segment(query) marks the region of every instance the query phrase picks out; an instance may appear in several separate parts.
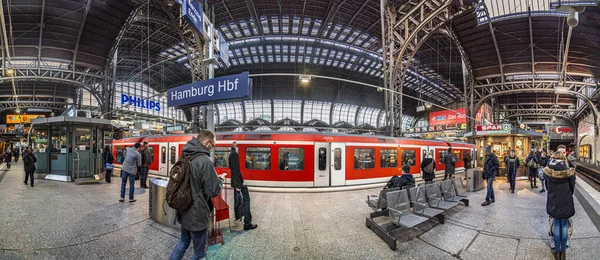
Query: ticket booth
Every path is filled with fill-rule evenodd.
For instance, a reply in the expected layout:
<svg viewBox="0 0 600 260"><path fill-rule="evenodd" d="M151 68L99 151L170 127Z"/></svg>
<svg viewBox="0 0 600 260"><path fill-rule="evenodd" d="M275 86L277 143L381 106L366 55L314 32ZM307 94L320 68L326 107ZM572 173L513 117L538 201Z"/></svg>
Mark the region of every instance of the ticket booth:
<svg viewBox="0 0 600 260"><path fill-rule="evenodd" d="M102 176L105 170L105 163L102 157L104 144L112 141L106 139L112 136L112 125L110 120L78 117L61 116L49 118L39 118L33 121L32 128L29 134L29 139L30 147L34 153L37 159L35 177L53 180L66 181L76 181L81 182L85 180L90 180L97 179Z"/></svg>

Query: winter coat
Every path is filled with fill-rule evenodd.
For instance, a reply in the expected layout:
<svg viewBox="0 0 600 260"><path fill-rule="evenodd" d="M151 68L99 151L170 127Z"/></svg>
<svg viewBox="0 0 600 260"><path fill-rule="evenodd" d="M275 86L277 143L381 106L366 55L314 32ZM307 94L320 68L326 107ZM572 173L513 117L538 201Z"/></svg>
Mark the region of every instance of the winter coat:
<svg viewBox="0 0 600 260"><path fill-rule="evenodd" d="M486 179L491 178L495 178L497 172L499 167L499 162L497 157L494 153L490 153L490 154L486 156L484 164L484 178Z"/></svg>
<svg viewBox="0 0 600 260"><path fill-rule="evenodd" d="M445 172L447 174L453 174L455 173L455 169L456 159L454 155L455 154L449 153L444 156ZM454 161L454 164L451 162Z"/></svg>
<svg viewBox="0 0 600 260"><path fill-rule="evenodd" d="M122 165L122 172L127 172L127 173L135 175L137 172L137 168L142 166L141 165L141 156L137 149L133 147L132 147L128 149L127 153Z"/></svg>
<svg viewBox="0 0 600 260"><path fill-rule="evenodd" d="M193 202L191 207L187 210L178 212L178 222L186 229L190 231L201 231L206 229L210 220L210 214L213 208L211 199L219 195L222 188L222 181L217 175L213 164L210 158L210 153L208 149L200 143L199 139L193 138L182 148L182 153L185 157L200 154L190 162L190 184Z"/></svg>
<svg viewBox="0 0 600 260"><path fill-rule="evenodd" d="M422 162L421 165L421 170L423 179L429 181L427 180L431 180L435 178L435 168L436 164L433 158L427 157L425 157ZM433 171L431 172L427 172L424 170L426 166L430 164L431 163L433 163Z"/></svg>
<svg viewBox="0 0 600 260"><path fill-rule="evenodd" d="M106 161L106 163L108 163L113 164L114 162L114 157L112 153L113 152L111 152L107 150L108 151L104 151L103 157Z"/></svg>
<svg viewBox="0 0 600 260"><path fill-rule="evenodd" d="M549 160L549 157L548 156L544 157L542 156L540 159L540 167L546 167Z"/></svg>
<svg viewBox="0 0 600 260"><path fill-rule="evenodd" d="M526 162L527 168L528 166L530 169L534 169L537 167L529 167L528 164L529 164L530 160L532 160L537 164L539 165L539 162L537 158L534 153L534 155L530 155L526 158Z"/></svg>
<svg viewBox="0 0 600 260"><path fill-rule="evenodd" d="M520 162L518 157L516 155L513 157L511 157L510 155L505 158L505 164L507 169L507 173L516 174L517 171L520 166Z"/></svg>
<svg viewBox="0 0 600 260"><path fill-rule="evenodd" d="M236 189L241 189L243 186L244 180L240 169L239 156L236 150L232 148L228 158L229 163L229 167L231 171L231 186Z"/></svg>
<svg viewBox="0 0 600 260"><path fill-rule="evenodd" d="M465 169L469 169L471 168L472 158L469 154L466 154L463 159L464 163L464 165Z"/></svg>
<svg viewBox="0 0 600 260"><path fill-rule="evenodd" d="M154 160L154 158L152 152L148 147L144 147L140 152L142 157L142 167L148 168Z"/></svg>
<svg viewBox="0 0 600 260"><path fill-rule="evenodd" d="M23 160L24 164L24 168L25 172L29 173L30 172L35 172L36 168L35 164L37 161L36 157L35 156L32 152L23 153L25 154L25 156Z"/></svg>
<svg viewBox="0 0 600 260"><path fill-rule="evenodd" d="M547 214L556 219L566 219L572 217L575 213L573 198L576 177L575 176L575 168L568 168L568 163L559 159L552 159L548 161L548 166L544 168L547 193L547 201L546 206Z"/></svg>
<svg viewBox="0 0 600 260"><path fill-rule="evenodd" d="M401 189L405 186L414 185L415 183L415 181L412 175L410 174L402 174L400 177L400 185Z"/></svg>

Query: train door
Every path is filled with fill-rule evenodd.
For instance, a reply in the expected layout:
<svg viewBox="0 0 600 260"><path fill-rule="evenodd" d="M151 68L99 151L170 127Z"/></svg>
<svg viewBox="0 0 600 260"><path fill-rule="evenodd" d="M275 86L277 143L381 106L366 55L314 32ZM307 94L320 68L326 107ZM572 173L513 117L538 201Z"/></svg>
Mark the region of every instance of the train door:
<svg viewBox="0 0 600 260"><path fill-rule="evenodd" d="M168 144L169 146L168 151L168 155L167 159L168 163L167 172L167 176L169 176L169 174L170 170L177 161L179 157L179 143L175 142L169 142Z"/></svg>
<svg viewBox="0 0 600 260"><path fill-rule="evenodd" d="M168 176L169 169L168 164L168 149L169 151L168 143L160 143L159 146L159 175L166 176Z"/></svg>
<svg viewBox="0 0 600 260"><path fill-rule="evenodd" d="M345 143L331 143L330 157L332 158L331 167L331 173L330 178L331 182L331 186L341 186L346 185L346 172L345 167L346 163L344 162L345 154Z"/></svg>
<svg viewBox="0 0 600 260"><path fill-rule="evenodd" d="M330 186L330 167L329 167L331 159L330 152L329 153L331 144L329 143L315 143L314 150L315 148L314 157L315 164L314 171L314 187L325 187Z"/></svg>
<svg viewBox="0 0 600 260"><path fill-rule="evenodd" d="M427 155L431 156L433 158L434 155L432 150L433 149L428 146L421 146L420 149L421 154L419 155L421 160L419 161L422 162L424 162L423 161ZM422 177L422 173L420 165L419 166L419 177Z"/></svg>

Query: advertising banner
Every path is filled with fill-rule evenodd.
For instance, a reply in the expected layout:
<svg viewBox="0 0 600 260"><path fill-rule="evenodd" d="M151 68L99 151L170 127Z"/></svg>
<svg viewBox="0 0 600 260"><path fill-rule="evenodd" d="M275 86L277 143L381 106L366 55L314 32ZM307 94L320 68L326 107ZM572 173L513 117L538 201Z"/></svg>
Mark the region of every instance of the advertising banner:
<svg viewBox="0 0 600 260"><path fill-rule="evenodd" d="M24 123L28 124L32 121L38 117L45 117L45 115L24 115L8 114L6 117L6 123L9 124L17 124Z"/></svg>
<svg viewBox="0 0 600 260"><path fill-rule="evenodd" d="M575 137L574 132L572 127L568 126L551 126L550 129L549 137L551 140L562 139L572 140Z"/></svg>
<svg viewBox="0 0 600 260"><path fill-rule="evenodd" d="M460 124L466 123L466 117L465 112L466 112L465 108L454 109L456 112L448 110L438 111L430 113L429 118L429 126L443 125ZM459 114L455 113L458 112Z"/></svg>
<svg viewBox="0 0 600 260"><path fill-rule="evenodd" d="M509 124L495 124L493 125L485 125L481 126L481 125L477 126L476 131L477 131L477 135L481 135L502 134L511 134L512 126Z"/></svg>
<svg viewBox="0 0 600 260"><path fill-rule="evenodd" d="M169 89L167 97L168 99L167 107L178 107L195 106L205 104L209 102L221 102L226 101L250 99L252 91L248 71L240 74L230 75L196 82Z"/></svg>

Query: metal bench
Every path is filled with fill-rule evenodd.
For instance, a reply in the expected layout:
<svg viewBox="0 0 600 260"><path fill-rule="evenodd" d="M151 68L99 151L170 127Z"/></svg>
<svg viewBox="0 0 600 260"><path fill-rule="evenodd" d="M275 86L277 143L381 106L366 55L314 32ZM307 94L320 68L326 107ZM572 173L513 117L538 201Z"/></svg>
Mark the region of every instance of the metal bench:
<svg viewBox="0 0 600 260"><path fill-rule="evenodd" d="M379 196L377 195L369 195L367 196L367 200L365 201L369 207L371 207L375 212L379 209L384 209L388 207L387 197L387 193L400 190L400 188L389 188L387 189L382 189L379 194Z"/></svg>
<svg viewBox="0 0 600 260"><path fill-rule="evenodd" d="M387 195L388 201L388 205L390 221L394 224L405 227L410 228L415 226L428 220L428 218L417 215L412 213L411 210L410 201L408 197L408 190L400 190L398 191L388 192Z"/></svg>
<svg viewBox="0 0 600 260"><path fill-rule="evenodd" d="M435 209L428 206L426 195L424 187L416 187L409 190L410 200L413 207L413 211L417 214L430 218L435 217L439 220L440 223L445 224L445 216L443 213L444 211L440 209Z"/></svg>
<svg viewBox="0 0 600 260"><path fill-rule="evenodd" d="M437 208L441 209L446 210L450 209L458 205L458 202L444 201L443 200L441 188L440 183L435 183L426 185L425 184L426 194L429 204L429 206L433 208Z"/></svg>
<svg viewBox="0 0 600 260"><path fill-rule="evenodd" d="M466 190L462 179L460 178L456 178L452 179L452 186L454 189L455 193L455 197L459 198L457 199L464 203L465 206L469 206L469 200L467 196L461 194L464 194L460 191L462 190ZM458 187L460 186L461 188Z"/></svg>

